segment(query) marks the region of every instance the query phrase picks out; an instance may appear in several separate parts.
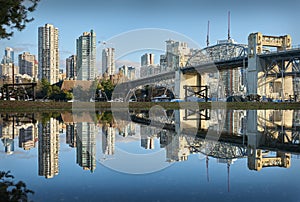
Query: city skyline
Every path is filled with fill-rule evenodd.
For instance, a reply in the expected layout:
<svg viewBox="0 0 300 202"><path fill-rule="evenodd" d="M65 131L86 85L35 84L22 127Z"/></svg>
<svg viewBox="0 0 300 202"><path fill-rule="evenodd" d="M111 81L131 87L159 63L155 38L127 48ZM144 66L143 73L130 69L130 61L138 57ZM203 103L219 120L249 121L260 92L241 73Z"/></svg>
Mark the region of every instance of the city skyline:
<svg viewBox="0 0 300 202"><path fill-rule="evenodd" d="M227 38L227 12L231 10L231 37L240 43L247 43L247 38L250 33L259 31L269 35L281 35L290 34L293 39L293 44L300 44L300 38L297 34L300 30L295 26L292 25L296 23L297 15L295 9L299 6L300 2L291 0L286 3L290 5L290 9L281 11L283 14L273 13L273 10L281 9L280 5L272 4L271 10L269 6L270 1L259 2L259 6L255 6L256 2L242 2L228 1L224 2L204 1L195 2L190 0L184 3L165 1L163 2L153 1L153 5L145 7L143 2L140 2L131 0L126 2L93 2L89 7L87 15L76 15L81 7L79 1L65 2L51 1L52 2L41 1L38 6L36 11L31 14L35 19L33 22L29 23L24 31L15 33L11 40L0 40L0 53L3 54L5 47L11 47L15 50L16 55L25 51L37 55L37 35L36 28L46 23L50 23L59 28L60 32L60 68L65 69L65 58L76 53L74 39L85 30L90 29L94 29L98 34L97 41L106 41L110 38L124 32L137 29L150 28L166 29L181 33L189 37L197 42L201 48L206 46L207 21L210 20L211 29L210 32L210 44L213 45L218 40ZM128 59L139 63L139 58L133 57L128 57ZM109 24L105 18L109 13L111 17ZM101 52L97 52L97 60L101 59ZM62 20L61 16L69 16ZM68 10L62 9L68 5ZM55 8L56 15L52 15ZM281 24L279 28L274 24ZM257 23L262 20L264 23ZM181 9L183 5L186 9ZM99 19L96 23L94 19Z"/></svg>

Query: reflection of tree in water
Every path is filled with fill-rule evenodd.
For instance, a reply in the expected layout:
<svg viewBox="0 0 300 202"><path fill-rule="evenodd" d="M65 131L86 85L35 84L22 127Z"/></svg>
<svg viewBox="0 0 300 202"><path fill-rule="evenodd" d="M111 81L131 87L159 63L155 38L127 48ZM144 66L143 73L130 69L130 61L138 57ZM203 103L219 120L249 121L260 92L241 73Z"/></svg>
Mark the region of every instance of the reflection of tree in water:
<svg viewBox="0 0 300 202"><path fill-rule="evenodd" d="M100 123L106 123L113 124L114 122L114 120L113 115L111 111L106 111L102 112L98 112L97 115L96 113L97 119Z"/></svg>
<svg viewBox="0 0 300 202"><path fill-rule="evenodd" d="M6 172L2 171L0 171L0 202L18 201L29 201L28 198L28 194L34 194L34 192L26 187L26 184L22 181L20 181L16 183L13 181L14 177L14 176L10 174L10 171Z"/></svg>

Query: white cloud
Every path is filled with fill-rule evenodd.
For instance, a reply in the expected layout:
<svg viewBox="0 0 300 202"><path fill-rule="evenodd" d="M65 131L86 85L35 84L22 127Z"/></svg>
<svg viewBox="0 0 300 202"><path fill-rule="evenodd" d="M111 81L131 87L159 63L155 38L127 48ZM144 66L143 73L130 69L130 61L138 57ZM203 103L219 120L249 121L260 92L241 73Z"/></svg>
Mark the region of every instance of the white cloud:
<svg viewBox="0 0 300 202"><path fill-rule="evenodd" d="M34 50L38 49L37 48L37 44L25 43L21 43L19 44L15 44L17 45L10 47L14 49L14 52L18 54L18 53L25 52L29 52L33 54L35 53L31 51Z"/></svg>

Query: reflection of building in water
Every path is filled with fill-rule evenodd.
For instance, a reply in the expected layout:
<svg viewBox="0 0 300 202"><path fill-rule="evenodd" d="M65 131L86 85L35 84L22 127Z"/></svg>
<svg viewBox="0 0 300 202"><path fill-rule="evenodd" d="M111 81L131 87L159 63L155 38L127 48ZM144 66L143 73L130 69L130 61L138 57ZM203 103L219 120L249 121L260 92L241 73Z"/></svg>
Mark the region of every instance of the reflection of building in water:
<svg viewBox="0 0 300 202"><path fill-rule="evenodd" d="M76 147L77 159L77 163L85 170L90 170L92 173L96 168L96 150L95 129L95 124L93 123L83 122L79 122L77 123L76 124L77 130Z"/></svg>
<svg viewBox="0 0 300 202"><path fill-rule="evenodd" d="M155 137L151 136L152 137L146 136L146 137L141 134L142 138L141 136L141 147L145 148L146 149L154 149L155 147L154 145Z"/></svg>
<svg viewBox="0 0 300 202"><path fill-rule="evenodd" d="M77 113L73 112L73 113L66 112L61 114L62 119L66 129L66 142L69 146L73 148L76 147L77 128L77 124L75 123L88 122L93 123L92 113L91 115L89 112Z"/></svg>
<svg viewBox="0 0 300 202"><path fill-rule="evenodd" d="M228 132L229 133L238 134L242 134L244 133L246 112L245 110L228 110L226 114L226 120L224 124L224 131Z"/></svg>
<svg viewBox="0 0 300 202"><path fill-rule="evenodd" d="M0 119L2 119L2 124L0 124L0 138L1 138L5 148L5 152L9 154L12 154L14 150L14 140L17 136L19 140L19 147L25 149L23 150L28 150L35 147L35 144L37 140L37 125L35 122L33 114L25 114L20 115L16 114L6 114L4 115L0 115Z"/></svg>
<svg viewBox="0 0 300 202"><path fill-rule="evenodd" d="M26 124L20 129L19 138L19 147L24 149L25 150L30 150L30 149L35 147L35 143L37 142L38 134L37 125L35 124Z"/></svg>
<svg viewBox="0 0 300 202"><path fill-rule="evenodd" d="M171 162L174 161L183 161L187 160L190 153L189 146L189 145L185 137L176 135L170 138L169 136L168 140L168 144L166 145L166 149L167 161Z"/></svg>
<svg viewBox="0 0 300 202"><path fill-rule="evenodd" d="M10 154L12 154L14 151L14 139L9 138L5 137L1 137L1 139L5 149L5 153Z"/></svg>
<svg viewBox="0 0 300 202"><path fill-rule="evenodd" d="M66 142L69 146L73 148L76 147L76 138L77 134L76 123L69 123L67 124L66 125Z"/></svg>
<svg viewBox="0 0 300 202"><path fill-rule="evenodd" d="M110 155L114 155L115 151L115 140L116 132L115 128L114 128L110 125L108 126L103 126L102 131L102 149L103 154Z"/></svg>
<svg viewBox="0 0 300 202"><path fill-rule="evenodd" d="M55 118L50 118L50 120L45 123L39 123L39 133L38 137L39 141L38 148L39 172L40 177L41 176L45 176L45 178L51 178L58 174L59 172L59 141L58 120L54 119Z"/></svg>
<svg viewBox="0 0 300 202"><path fill-rule="evenodd" d="M6 124L0 124L0 137L4 146L6 154L12 154L14 151L14 139L12 129L13 131L13 125L10 123Z"/></svg>
<svg viewBox="0 0 300 202"><path fill-rule="evenodd" d="M124 137L130 136L134 136L135 134L135 124L132 122L127 122L127 120L124 124L120 125L119 123L117 124L121 126L119 126L119 134L123 136Z"/></svg>
<svg viewBox="0 0 300 202"><path fill-rule="evenodd" d="M140 127L141 143L141 147L145 148L146 149L154 149L154 147L155 139L159 130L158 128L146 126L142 126Z"/></svg>

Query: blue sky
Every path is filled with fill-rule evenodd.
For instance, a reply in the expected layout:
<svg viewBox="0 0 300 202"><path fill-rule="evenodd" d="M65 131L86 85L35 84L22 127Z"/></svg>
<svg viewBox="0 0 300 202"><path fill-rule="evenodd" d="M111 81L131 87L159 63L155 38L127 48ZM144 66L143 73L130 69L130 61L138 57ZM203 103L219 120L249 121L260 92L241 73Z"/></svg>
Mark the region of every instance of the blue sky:
<svg viewBox="0 0 300 202"><path fill-rule="evenodd" d="M76 40L83 32L93 29L97 35L97 41L105 41L121 33L136 29L151 28L155 28L171 30L185 35L198 43L200 47L204 47L206 43L207 21L210 20L210 43L213 44L218 40L227 38L227 12L231 11L231 37L240 43L247 43L247 38L250 33L259 31L266 35L281 35L290 34L294 45L300 44L300 27L298 21L300 14L299 12L300 0L289 0L279 3L277 1L267 0L240 1L234 0L187 0L183 1L175 0L153 0L149 1L133 0L122 1L122 0L97 1L67 0L41 0L35 12L30 15L36 19L21 32L16 31L13 37L9 40L0 40L0 57L3 57L5 47L8 46L14 48L17 54L23 51L28 51L37 55L37 31L38 27L48 23L52 24L59 29L60 68L64 68L64 61L70 54L75 54ZM130 58L130 60L140 61L140 57Z"/></svg>

